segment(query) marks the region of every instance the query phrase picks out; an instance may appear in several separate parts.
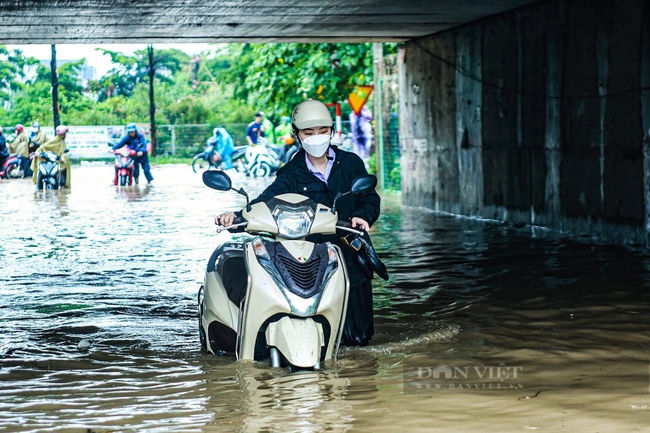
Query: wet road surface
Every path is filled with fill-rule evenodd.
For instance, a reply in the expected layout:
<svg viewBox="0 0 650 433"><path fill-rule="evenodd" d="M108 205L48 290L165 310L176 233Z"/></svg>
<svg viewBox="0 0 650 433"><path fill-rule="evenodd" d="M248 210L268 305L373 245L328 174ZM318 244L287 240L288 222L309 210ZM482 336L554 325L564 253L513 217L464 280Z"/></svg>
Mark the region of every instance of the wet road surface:
<svg viewBox="0 0 650 433"><path fill-rule="evenodd" d="M73 167L73 190L37 192L29 180L0 181L0 330L0 432L27 432L398 431L482 432L527 431L647 431L650 418L649 375L650 256L644 249L579 242L539 228L519 228L400 206L399 195L383 196L382 215L372 231L373 242L391 274L390 281L374 280L376 320L372 345L362 348L344 348L337 363L318 373L294 373L201 353L198 340L196 296L211 250L230 235L216 234L212 218L222 211L240 209L245 201L234 192L219 193L204 186L187 165L153 167L154 184L113 188L111 166L94 164ZM233 176L234 182L255 197L270 180Z"/></svg>

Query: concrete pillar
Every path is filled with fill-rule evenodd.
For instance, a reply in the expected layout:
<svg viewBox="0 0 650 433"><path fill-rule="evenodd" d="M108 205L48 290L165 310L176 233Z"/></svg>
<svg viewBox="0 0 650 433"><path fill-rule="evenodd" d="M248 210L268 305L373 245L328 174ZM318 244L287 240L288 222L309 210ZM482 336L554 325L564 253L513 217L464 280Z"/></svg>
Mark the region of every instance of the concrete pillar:
<svg viewBox="0 0 650 433"><path fill-rule="evenodd" d="M400 137L403 151L402 182L404 204L427 207L435 210L543 226L617 242L645 243L650 229L650 42L650 0L550 0L433 36L406 43L406 62L401 65Z"/></svg>
<svg viewBox="0 0 650 433"><path fill-rule="evenodd" d="M461 200L460 212L466 215L481 216L483 205L483 159L481 113L482 106L481 61L481 47L482 29L478 27L469 27L458 31L456 44L457 48L456 93L456 149L458 156L459 189Z"/></svg>
<svg viewBox="0 0 650 433"><path fill-rule="evenodd" d="M545 206L546 220L542 222L551 226L560 227L559 217L561 213L560 180L561 148L561 123L563 71L563 66L565 51L565 25L566 10L564 3L556 3L548 10L548 22L545 39L546 43L546 72L545 76L546 92L545 147L546 170L545 185L545 196L544 200Z"/></svg>
<svg viewBox="0 0 650 433"><path fill-rule="evenodd" d="M642 110L642 123L644 135L643 145L644 163L644 194L645 216L645 225L646 245L650 247L650 0L645 0L643 11L642 32L641 85L643 89L641 94Z"/></svg>

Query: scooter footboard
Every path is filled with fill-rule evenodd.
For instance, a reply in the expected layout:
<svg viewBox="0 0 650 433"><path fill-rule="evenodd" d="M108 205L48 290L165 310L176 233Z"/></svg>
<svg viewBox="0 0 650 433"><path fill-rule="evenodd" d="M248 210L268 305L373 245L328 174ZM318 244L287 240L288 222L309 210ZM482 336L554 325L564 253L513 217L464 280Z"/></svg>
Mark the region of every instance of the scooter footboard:
<svg viewBox="0 0 650 433"><path fill-rule="evenodd" d="M265 333L268 346L275 347L281 352L290 364L299 367L309 368L317 365L320 361L321 349L325 343L325 339L322 325L316 322L311 318L294 318L286 316L275 322L270 323L267 328Z"/></svg>

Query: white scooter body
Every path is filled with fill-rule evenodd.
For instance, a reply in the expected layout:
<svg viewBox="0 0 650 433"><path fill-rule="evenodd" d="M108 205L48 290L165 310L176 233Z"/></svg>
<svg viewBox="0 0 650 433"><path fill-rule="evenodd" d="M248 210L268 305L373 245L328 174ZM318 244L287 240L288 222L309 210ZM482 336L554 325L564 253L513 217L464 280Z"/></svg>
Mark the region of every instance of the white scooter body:
<svg viewBox="0 0 650 433"><path fill-rule="evenodd" d="M257 145L250 146L246 149L245 158L245 172L255 177L265 177L270 175L278 170L282 166L282 162L276 153L268 147L269 145L265 138L260 137Z"/></svg>
<svg viewBox="0 0 650 433"><path fill-rule="evenodd" d="M308 234L332 234L336 233L338 218L336 212L301 195L295 194L282 194L267 204L258 202L243 212L245 231L252 233L270 233L275 239L254 237L241 243L227 243L219 247L210 259L203 286L199 293L200 332L203 348L212 353L235 353L239 360L259 360L270 358L274 367L320 368L322 362L336 358L344 324L349 288L349 282L344 260L339 247L330 243L316 244L304 240Z"/></svg>

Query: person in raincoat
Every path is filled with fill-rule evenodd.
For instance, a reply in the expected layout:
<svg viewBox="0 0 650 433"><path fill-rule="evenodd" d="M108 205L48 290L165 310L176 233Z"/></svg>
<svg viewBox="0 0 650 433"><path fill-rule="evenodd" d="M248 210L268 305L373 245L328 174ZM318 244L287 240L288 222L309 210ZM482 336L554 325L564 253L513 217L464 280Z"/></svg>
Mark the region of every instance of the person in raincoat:
<svg viewBox="0 0 650 433"><path fill-rule="evenodd" d="M4 162L9 156L9 152L7 148L5 134L4 136L2 128L0 125L0 171L2 171Z"/></svg>
<svg viewBox="0 0 650 433"><path fill-rule="evenodd" d="M275 141L274 126L272 122L266 117L265 116L263 111L259 111L262 117L262 122L263 130L264 134L261 135L267 139L269 143L274 143Z"/></svg>
<svg viewBox="0 0 650 433"><path fill-rule="evenodd" d="M290 122L290 118L287 116L281 116L281 123L275 128L274 132L276 140L276 144L281 145L285 145L285 137L287 134L290 135L292 134L292 128Z"/></svg>
<svg viewBox="0 0 650 433"><path fill-rule="evenodd" d="M55 137L40 145L36 150L34 158L32 161L31 168L33 172L33 181L35 185L37 182L38 164L43 160L40 156L41 153L48 151L52 151L59 156L60 172L65 174L65 182L64 187L69 188L71 187L71 181L70 164L66 154L65 153L66 147L65 138L68 131L68 126L60 125L55 128L56 135Z"/></svg>
<svg viewBox="0 0 650 433"><path fill-rule="evenodd" d="M30 152L35 151L35 149L42 144L48 141L49 139L44 131L40 127L40 123L36 120L32 125L30 132L29 138L30 144Z"/></svg>
<svg viewBox="0 0 650 433"><path fill-rule="evenodd" d="M349 117L353 140L354 150L363 160L367 160L370 154L370 150L372 145L372 126L371 122L373 118L372 114L368 108L364 105L358 117L354 112L351 112Z"/></svg>
<svg viewBox="0 0 650 433"><path fill-rule="evenodd" d="M8 149L10 154L16 154L20 155L21 163L28 177L32 175L29 164L29 139L24 130L24 126L21 124L16 124L15 131L16 135L14 140L8 145Z"/></svg>
<svg viewBox="0 0 650 433"><path fill-rule="evenodd" d="M233 169L232 158L232 154L234 151L234 140L224 127L216 127L213 131L213 138L216 143L215 147L215 151L219 154L222 161L224 165L224 169Z"/></svg>

